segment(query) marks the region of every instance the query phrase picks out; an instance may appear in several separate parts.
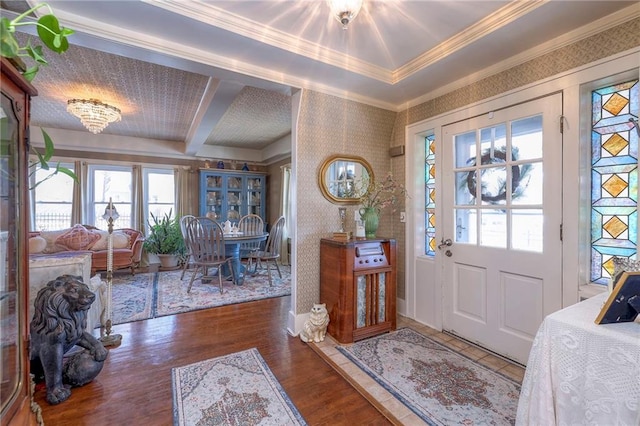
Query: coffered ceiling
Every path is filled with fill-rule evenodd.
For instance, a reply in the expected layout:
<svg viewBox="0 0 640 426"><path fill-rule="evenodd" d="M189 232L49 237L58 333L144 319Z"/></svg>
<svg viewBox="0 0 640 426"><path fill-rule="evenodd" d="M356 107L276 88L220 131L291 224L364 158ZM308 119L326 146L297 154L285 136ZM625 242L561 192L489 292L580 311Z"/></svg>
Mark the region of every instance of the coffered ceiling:
<svg viewBox="0 0 640 426"><path fill-rule="evenodd" d="M262 152L252 158L268 162L267 146L286 139L291 131L291 95L301 87L393 110L401 110L458 87L473 79L489 75L638 16L640 5L637 1L575 1L557 0L523 1L439 0L427 1L395 0L377 1L365 0L362 11L345 31L331 15L325 0L207 1L165 0L119 1L52 1L48 2L63 25L77 31L70 39L71 48L63 55L48 53L49 66L43 67L34 82L40 94L33 100L32 121L33 125L86 133L86 140L106 140L104 135L125 136L161 141L188 156L246 159L249 152ZM122 109L122 121L109 125L101 136L87 133L78 120L66 112L66 100L73 98L96 98ZM2 1L2 15L11 17L35 2Z"/></svg>

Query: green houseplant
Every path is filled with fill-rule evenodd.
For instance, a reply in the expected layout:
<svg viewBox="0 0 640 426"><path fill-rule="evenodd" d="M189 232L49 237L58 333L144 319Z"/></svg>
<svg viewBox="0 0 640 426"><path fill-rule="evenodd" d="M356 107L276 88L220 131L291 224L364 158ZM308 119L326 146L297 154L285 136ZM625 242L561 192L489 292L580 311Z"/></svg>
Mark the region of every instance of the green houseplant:
<svg viewBox="0 0 640 426"><path fill-rule="evenodd" d="M35 64L22 72L23 76L30 82L34 79L39 70L39 66L47 64L43 51L43 46L39 45L32 45L30 40L27 41L27 45L20 47L15 35L17 27L35 24L39 40L50 50L60 54L66 51L69 46L67 37L73 34L73 30L64 27L60 27L58 19L54 16L50 6L46 3L40 3L11 20L6 17L0 18L0 52L2 56L16 62L22 62L22 58L31 58ZM43 7L48 8L49 14L42 16L36 21L27 18L34 12Z"/></svg>
<svg viewBox="0 0 640 426"><path fill-rule="evenodd" d="M177 266L179 258L185 253L186 249L178 218L172 218L172 210L167 214L160 218L151 213L152 220L149 221L150 233L146 238L143 248L149 253L158 255L163 268L168 268Z"/></svg>
<svg viewBox="0 0 640 426"><path fill-rule="evenodd" d="M39 3L10 21L7 17L0 17L0 55L10 60L28 81L32 81L35 77L39 70L39 66L47 64L43 51L43 45L33 45L29 39L26 46L20 46L15 36L16 29L21 26L32 25L36 26L38 37L45 46L52 51L61 54L69 48L67 37L73 34L73 30L60 26L50 7L47 3ZM54 144L49 135L41 128L45 146L42 152L33 147L32 154L36 156L38 160L29 160L29 178L41 169L50 172L47 176L34 184L30 189L34 189L41 183L49 179L58 173L63 173L77 181L77 176L70 170L57 164L53 167L49 163L54 153ZM27 19L34 12L43 7L48 8L49 14L41 16L37 21ZM22 58L31 58L35 64L28 68L23 63Z"/></svg>

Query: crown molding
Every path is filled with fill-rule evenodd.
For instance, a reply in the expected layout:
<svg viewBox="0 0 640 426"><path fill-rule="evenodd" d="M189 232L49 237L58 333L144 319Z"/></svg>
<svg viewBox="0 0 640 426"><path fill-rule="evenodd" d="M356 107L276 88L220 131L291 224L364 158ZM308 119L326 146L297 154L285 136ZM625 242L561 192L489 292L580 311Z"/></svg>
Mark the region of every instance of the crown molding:
<svg viewBox="0 0 640 426"><path fill-rule="evenodd" d="M57 15L61 22L77 31L119 43L125 46L131 46L159 53L159 54L197 63L296 88L302 88L396 112L415 106L484 78L506 70L561 47L566 46L640 16L640 3L631 6L578 29L535 47L469 76L408 101L397 103L383 101L298 77L294 75L268 69L237 60L230 61L228 57L197 49L166 39L155 38L140 32L124 29L73 14L58 12ZM501 9L493 15L487 18L483 28L488 31L488 23L493 22L493 31L497 28L534 7L538 7L549 0L540 0L528 5L524 2L517 1ZM153 3L174 3L178 0L153 0ZM475 28L472 32L478 36L480 28ZM451 40L450 48L455 43ZM151 0L141 0L149 3ZM410 73L417 72L417 68ZM287 36L290 44L291 39Z"/></svg>
<svg viewBox="0 0 640 426"><path fill-rule="evenodd" d="M535 1L515 1L510 3L438 45L432 49L424 53L400 67L393 72L393 84L397 83L469 45L489 34L509 24L546 3L551 0L537 0Z"/></svg>
<svg viewBox="0 0 640 426"><path fill-rule="evenodd" d="M228 56L222 56L174 42L168 39L162 39L150 36L144 33L125 29L68 13L58 13L58 17L61 22L77 31L93 36L119 43L126 46L132 46L161 54L218 68L252 77L298 88L303 88L390 110L396 110L396 104L382 101L364 96L354 94L350 92L281 72L257 66L238 60L230 61Z"/></svg>
<svg viewBox="0 0 640 426"><path fill-rule="evenodd" d="M559 49L570 45L624 23L640 17L640 2L628 7L563 35L527 50L471 75L465 77L407 102L401 105L397 105L398 108L407 109L456 90L475 82L507 70Z"/></svg>
<svg viewBox="0 0 640 426"><path fill-rule="evenodd" d="M162 8L172 12L234 33L296 54L370 78L391 84L393 79L393 71L345 54L333 50L319 44L273 28L252 20L237 15L211 4L196 1L186 2L179 0L141 0L147 4Z"/></svg>

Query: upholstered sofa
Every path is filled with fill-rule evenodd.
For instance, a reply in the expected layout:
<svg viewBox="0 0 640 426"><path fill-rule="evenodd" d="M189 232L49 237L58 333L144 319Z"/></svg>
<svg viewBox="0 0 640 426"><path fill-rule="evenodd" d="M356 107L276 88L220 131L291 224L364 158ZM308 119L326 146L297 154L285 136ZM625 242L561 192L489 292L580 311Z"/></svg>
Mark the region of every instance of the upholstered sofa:
<svg viewBox="0 0 640 426"><path fill-rule="evenodd" d="M107 271L107 254L108 232L91 227L87 227L77 224L70 228L52 231L39 231L30 233L29 244L30 254L52 254L67 251L91 252L91 277L98 271ZM135 273L135 268L139 266L141 260L144 238L142 232L128 228L123 228L113 230L113 270L130 268L132 273Z"/></svg>

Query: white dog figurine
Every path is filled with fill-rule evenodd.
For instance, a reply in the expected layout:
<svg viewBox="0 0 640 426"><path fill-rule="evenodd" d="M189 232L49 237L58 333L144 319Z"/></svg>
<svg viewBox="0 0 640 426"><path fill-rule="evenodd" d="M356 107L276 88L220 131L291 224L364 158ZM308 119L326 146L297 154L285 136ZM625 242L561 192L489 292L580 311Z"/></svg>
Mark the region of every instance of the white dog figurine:
<svg viewBox="0 0 640 426"><path fill-rule="evenodd" d="M326 304L314 304L313 308L311 309L309 318L305 321L303 329L300 333L300 337L303 342L307 343L312 341L317 343L324 340L326 333L327 326L329 322L329 316L326 308Z"/></svg>

